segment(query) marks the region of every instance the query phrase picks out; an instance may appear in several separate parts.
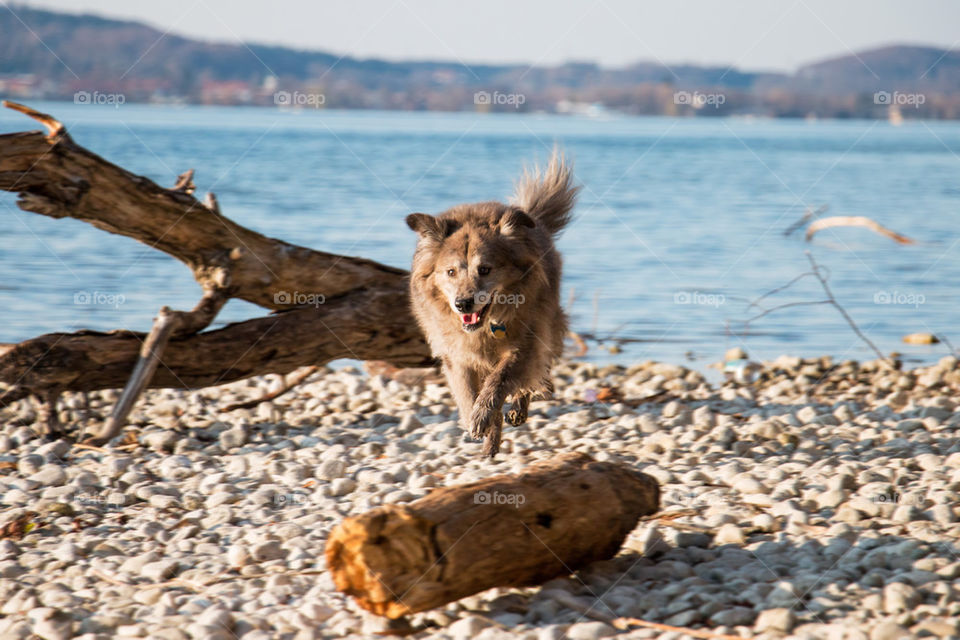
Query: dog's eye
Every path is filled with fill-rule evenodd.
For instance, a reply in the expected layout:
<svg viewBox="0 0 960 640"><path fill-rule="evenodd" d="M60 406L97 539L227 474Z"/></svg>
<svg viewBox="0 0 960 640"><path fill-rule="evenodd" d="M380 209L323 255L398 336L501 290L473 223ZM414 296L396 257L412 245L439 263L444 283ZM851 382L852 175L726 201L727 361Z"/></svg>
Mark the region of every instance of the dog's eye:
<svg viewBox="0 0 960 640"><path fill-rule="evenodd" d="M478 269L478 274L482 276L484 276L490 273L490 267L486 266L480 266Z"/></svg>
<svg viewBox="0 0 960 640"><path fill-rule="evenodd" d="M456 270L452 268L451 268L446 271L446 274L451 277L455 276L456 272Z"/></svg>

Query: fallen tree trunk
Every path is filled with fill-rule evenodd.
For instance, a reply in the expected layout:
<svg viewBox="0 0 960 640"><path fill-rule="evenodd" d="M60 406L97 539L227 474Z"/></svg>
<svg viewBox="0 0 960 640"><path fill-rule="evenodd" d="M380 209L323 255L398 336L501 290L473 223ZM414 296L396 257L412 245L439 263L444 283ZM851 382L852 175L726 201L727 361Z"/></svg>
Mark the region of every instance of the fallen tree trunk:
<svg viewBox="0 0 960 640"><path fill-rule="evenodd" d="M192 170L183 174L175 187L168 189L118 167L76 144L58 120L18 104L3 103L42 122L49 130L0 135L0 189L18 193L19 208L55 218L73 217L112 233L128 236L173 256L189 267L207 294L216 291L215 302L205 309L200 305L166 342L148 387L199 388L266 373L287 373L301 366L322 364L338 358L379 359L397 366L422 366L432 363L431 354L409 310L406 271L361 258L324 253L273 239L241 226L222 215L212 193L202 203L193 197ZM102 332L52 333L0 349L0 402L6 403L30 395L54 400L61 392L123 387L136 366L145 334L125 331ZM201 333L228 298L240 298L280 313ZM298 306L296 293L324 301L316 306Z"/></svg>
<svg viewBox="0 0 960 640"><path fill-rule="evenodd" d="M0 135L0 189L19 193L19 208L55 218L69 217L85 221L98 228L135 239L168 254L189 266L200 285L214 282L232 296L271 309L291 308L290 294L297 291L332 297L360 287L392 283L401 284L408 272L364 259L321 252L273 239L239 225L222 215L212 203L204 204L193 197L192 173L188 172L173 189L163 188L146 178L132 174L76 144L62 126L50 116L7 102L3 104L43 121L51 131L47 136L38 131Z"/></svg>
<svg viewBox="0 0 960 640"><path fill-rule="evenodd" d="M592 562L613 557L641 516L655 513L659 507L659 487L654 479L620 463L596 462L584 453L569 453L534 465L520 475L498 476L474 483L436 490L426 497L409 504L384 506L345 520L330 533L326 548L327 566L338 589L354 597L362 608L392 618L430 609L489 588L533 585L570 573Z"/></svg>
<svg viewBox="0 0 960 640"><path fill-rule="evenodd" d="M150 387L202 388L267 373L286 374L298 368L342 358L365 360L386 360L397 366L423 366L432 362L420 335L411 330L407 309L397 309L398 290L391 287L360 290L326 301L322 308L306 307L234 324L215 330L172 338L168 342L161 361L150 383ZM83 331L47 334L10 347L0 358L0 381L17 383L0 397L0 402L8 403L45 389L81 391L123 387L133 370L146 334L127 331L102 332Z"/></svg>

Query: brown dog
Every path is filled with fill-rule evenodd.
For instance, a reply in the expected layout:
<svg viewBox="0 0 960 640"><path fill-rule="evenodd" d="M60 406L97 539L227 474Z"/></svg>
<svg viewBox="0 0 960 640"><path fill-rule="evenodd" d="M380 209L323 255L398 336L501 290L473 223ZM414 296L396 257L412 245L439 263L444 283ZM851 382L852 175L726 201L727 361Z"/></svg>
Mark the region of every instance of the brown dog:
<svg viewBox="0 0 960 640"><path fill-rule="evenodd" d="M405 221L419 236L411 274L411 299L414 312L436 356L440 358L460 413L461 422L474 438L484 438L483 455L493 457L499 450L503 420L502 407L509 395L513 401L507 419L513 425L525 422L531 393L550 389L550 367L561 353L568 322L560 304L561 259L553 241L568 223L578 189L572 186L571 169L556 152L545 171L524 172L510 205L494 202L458 205L435 217L421 213L410 214Z"/></svg>

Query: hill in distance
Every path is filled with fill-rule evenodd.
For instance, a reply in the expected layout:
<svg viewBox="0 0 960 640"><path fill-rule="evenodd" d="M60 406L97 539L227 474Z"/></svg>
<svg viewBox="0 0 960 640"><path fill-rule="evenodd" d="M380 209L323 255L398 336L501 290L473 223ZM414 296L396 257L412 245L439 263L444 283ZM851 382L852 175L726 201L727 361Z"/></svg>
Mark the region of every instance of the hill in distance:
<svg viewBox="0 0 960 640"><path fill-rule="evenodd" d="M33 9L18 4L0 12L0 93L3 97L72 99L79 93L122 94L125 101L172 101L225 104L283 104L277 92L300 92L321 97L307 106L402 109L564 111L585 104L632 113L723 115L738 113L779 116L886 117L892 104L903 108L907 117L960 118L960 53L931 47L889 46L809 64L790 74L748 72L730 68L643 62L612 69L585 62L532 68L522 65L464 65L453 61L403 62L367 59L275 46L207 42L164 33L143 23ZM921 105L903 99L896 105L897 93L923 94ZM710 102L698 94L724 96ZM496 97L522 95L522 101ZM884 104L883 92L892 97Z"/></svg>

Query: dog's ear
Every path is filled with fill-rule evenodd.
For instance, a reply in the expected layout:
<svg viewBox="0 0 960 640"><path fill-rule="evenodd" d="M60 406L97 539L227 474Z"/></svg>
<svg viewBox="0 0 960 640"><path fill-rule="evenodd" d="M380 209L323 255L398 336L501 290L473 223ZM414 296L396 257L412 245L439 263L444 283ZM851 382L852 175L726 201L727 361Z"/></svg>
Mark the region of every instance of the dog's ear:
<svg viewBox="0 0 960 640"><path fill-rule="evenodd" d="M408 226L422 238L437 241L441 241L452 232L452 221L435 217L424 213L413 213L407 216L405 220Z"/></svg>
<svg viewBox="0 0 960 640"><path fill-rule="evenodd" d="M515 235L522 227L531 228L536 226L536 222L526 213L516 208L505 213L500 220L499 227L501 235Z"/></svg>
<svg viewBox="0 0 960 640"><path fill-rule="evenodd" d="M411 213L406 217L405 221L409 228L420 235L433 235L438 229L437 219L425 213Z"/></svg>

